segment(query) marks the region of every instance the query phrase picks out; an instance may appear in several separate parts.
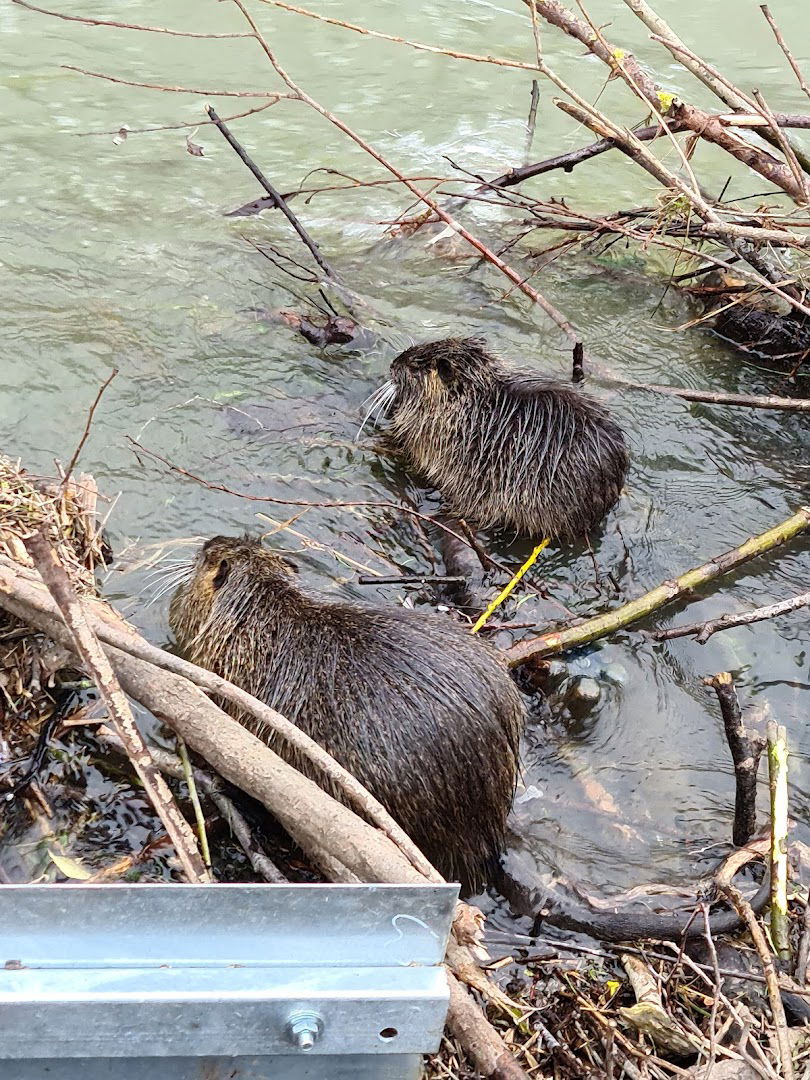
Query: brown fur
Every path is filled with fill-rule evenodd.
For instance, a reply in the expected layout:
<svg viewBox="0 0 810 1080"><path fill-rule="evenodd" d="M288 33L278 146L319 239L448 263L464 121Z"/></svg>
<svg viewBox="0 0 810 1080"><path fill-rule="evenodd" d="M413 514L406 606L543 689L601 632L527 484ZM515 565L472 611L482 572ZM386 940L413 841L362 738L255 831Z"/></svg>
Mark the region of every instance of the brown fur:
<svg viewBox="0 0 810 1080"><path fill-rule="evenodd" d="M524 705L498 654L447 618L330 600L300 587L288 563L250 538L217 537L204 544L187 581L178 588L171 603L170 622L184 656L239 685L284 714L331 753L377 797L445 876L460 881L467 892L485 884L501 852L518 770L518 743L524 721ZM270 732L257 730L273 749L314 779L321 777L309 764ZM256 722L235 711L237 718L255 731Z"/></svg>
<svg viewBox="0 0 810 1080"><path fill-rule="evenodd" d="M380 401L389 401L389 438L408 463L442 493L446 510L483 528L499 527L532 537L581 537L594 529L618 499L629 464L624 438L617 424L597 402L566 384L542 378L531 372L514 370L488 352L479 339L448 339L410 348L392 361L390 389L381 391Z"/></svg>

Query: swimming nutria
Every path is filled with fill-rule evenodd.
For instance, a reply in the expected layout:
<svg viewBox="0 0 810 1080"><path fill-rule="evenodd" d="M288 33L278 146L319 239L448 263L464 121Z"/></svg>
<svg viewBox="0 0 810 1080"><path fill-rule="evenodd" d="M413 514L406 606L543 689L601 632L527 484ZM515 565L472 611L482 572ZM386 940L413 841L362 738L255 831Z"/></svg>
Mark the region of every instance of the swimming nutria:
<svg viewBox="0 0 810 1080"><path fill-rule="evenodd" d="M506 822L513 798L518 770L519 740L525 718L522 698L495 651L448 619L401 609L385 609L327 599L300 586L289 563L254 539L218 536L204 543L186 582L178 587L170 605L170 622L184 656L240 686L284 714L331 753L375 795L446 878L460 881L465 892L478 891L486 882L504 846ZM278 738L268 735L267 744L302 771L320 781L315 770ZM256 721L236 712L237 719L255 730Z"/></svg>
<svg viewBox="0 0 810 1080"><path fill-rule="evenodd" d="M486 350L483 340L451 338L405 349L391 364L391 380L375 395L375 406L389 409L389 438L408 463L441 491L448 511L483 528L502 527L530 537L580 537L592 530L617 501L630 463L621 429L600 405L571 387L525 370L513 370Z"/></svg>

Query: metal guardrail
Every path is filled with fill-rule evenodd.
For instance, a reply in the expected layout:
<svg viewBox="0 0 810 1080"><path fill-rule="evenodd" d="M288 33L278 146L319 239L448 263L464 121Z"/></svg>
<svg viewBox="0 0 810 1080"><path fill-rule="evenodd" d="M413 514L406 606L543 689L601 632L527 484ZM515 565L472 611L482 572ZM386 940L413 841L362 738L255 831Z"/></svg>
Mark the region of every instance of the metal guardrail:
<svg viewBox="0 0 810 1080"><path fill-rule="evenodd" d="M448 1004L448 990L441 966L457 893L457 886L319 885L53 885L0 887L0 1079L7 1080L259 1080L417 1080L422 1055L438 1049Z"/></svg>

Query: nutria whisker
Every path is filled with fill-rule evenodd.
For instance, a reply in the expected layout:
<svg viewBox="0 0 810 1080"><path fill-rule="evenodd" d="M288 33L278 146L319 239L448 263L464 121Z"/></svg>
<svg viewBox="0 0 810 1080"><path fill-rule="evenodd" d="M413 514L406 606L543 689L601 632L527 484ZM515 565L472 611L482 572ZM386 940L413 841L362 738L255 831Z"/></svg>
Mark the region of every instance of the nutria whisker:
<svg viewBox="0 0 810 1080"><path fill-rule="evenodd" d="M183 583L189 579L193 569L193 563L184 561L177 566L170 567L154 581L147 585L145 592L151 594L145 606L150 607Z"/></svg>
<svg viewBox="0 0 810 1080"><path fill-rule="evenodd" d="M446 512L483 528L500 528L531 537L583 537L594 529L619 498L630 462L620 427L598 402L569 385L510 367L488 351L480 339L446 339L407 349L391 362L391 378L396 394L387 403L389 440L409 465L441 492Z"/></svg>
<svg viewBox="0 0 810 1080"><path fill-rule="evenodd" d="M190 575L176 590L168 615L179 649L186 658L216 672L281 712L319 743L377 797L445 877L460 881L467 893L486 884L505 844L506 824L518 773L519 741L525 718L524 703L498 652L448 618L394 607L384 608L326 598L302 586L284 557L250 538L216 537L204 543ZM323 785L323 778L310 762L262 724L231 706L225 706L246 726L303 773ZM327 783L329 793L343 799L342 790Z"/></svg>
<svg viewBox="0 0 810 1080"><path fill-rule="evenodd" d="M359 441L362 433L370 418L374 416L374 424L378 423L381 416L385 415L396 394L396 387L389 379L370 395L363 404L371 403L364 417L355 437L355 441Z"/></svg>
<svg viewBox="0 0 810 1080"><path fill-rule="evenodd" d="M144 582L149 583L161 580L182 568L189 571L193 563L188 560L172 560L170 561L163 561L152 569L149 573L145 575Z"/></svg>

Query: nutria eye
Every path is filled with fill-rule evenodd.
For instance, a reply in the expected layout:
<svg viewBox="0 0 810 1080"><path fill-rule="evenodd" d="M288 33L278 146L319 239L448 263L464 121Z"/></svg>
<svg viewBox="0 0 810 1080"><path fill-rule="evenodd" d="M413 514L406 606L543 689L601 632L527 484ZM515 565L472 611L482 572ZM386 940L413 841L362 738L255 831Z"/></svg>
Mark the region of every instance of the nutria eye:
<svg viewBox="0 0 810 1080"><path fill-rule="evenodd" d="M212 583L214 589L218 589L222 587L228 578L230 567L227 560L222 560L219 565L217 572Z"/></svg>

